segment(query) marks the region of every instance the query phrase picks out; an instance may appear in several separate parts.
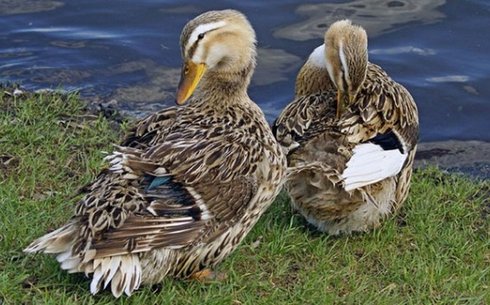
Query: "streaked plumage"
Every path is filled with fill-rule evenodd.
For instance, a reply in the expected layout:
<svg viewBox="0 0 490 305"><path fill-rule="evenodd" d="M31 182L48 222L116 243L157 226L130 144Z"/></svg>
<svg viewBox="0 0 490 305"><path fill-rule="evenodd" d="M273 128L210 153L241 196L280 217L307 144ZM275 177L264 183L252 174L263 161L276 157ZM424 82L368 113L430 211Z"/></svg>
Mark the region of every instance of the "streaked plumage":
<svg viewBox="0 0 490 305"><path fill-rule="evenodd" d="M188 278L206 268L213 267L233 251L272 202L281 187L286 165L286 159L270 130L262 112L248 97L247 88L255 66L255 33L246 18L235 10L207 12L190 21L183 30L181 37L182 54L185 61L176 101L181 105L189 98L187 107L172 107L158 112L139 122L128 137L106 158L110 165L90 184L83 188L84 197L76 204L76 213L67 224L33 242L25 251L55 253L64 270L92 274L91 290L94 294L110 285L113 294L117 297L124 293L129 295L142 284L155 284L165 277Z"/></svg>
<svg viewBox="0 0 490 305"><path fill-rule="evenodd" d="M351 25L350 21L345 20L334 23L325 34L325 44L315 50L300 71L296 83L296 97L281 114L274 124L273 129L276 137L288 155L289 178L286 187L291 197L293 206L320 230L333 234L368 230L379 225L382 219L397 210L407 197L418 136L418 117L416 105L408 91L389 77L378 65L367 62L367 37L363 28Z"/></svg>

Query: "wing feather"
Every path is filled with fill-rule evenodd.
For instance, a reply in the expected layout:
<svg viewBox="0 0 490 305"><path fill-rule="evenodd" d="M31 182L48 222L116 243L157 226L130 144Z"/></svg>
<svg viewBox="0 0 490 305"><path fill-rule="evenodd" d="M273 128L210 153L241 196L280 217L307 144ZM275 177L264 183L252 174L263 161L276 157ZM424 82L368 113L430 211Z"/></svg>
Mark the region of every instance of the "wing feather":
<svg viewBox="0 0 490 305"><path fill-rule="evenodd" d="M381 146L373 143L363 143L356 146L353 151L353 155L347 163L344 172L341 174L345 184L345 189L348 191L375 183L398 174L402 168L407 158L407 154L397 149L384 150Z"/></svg>

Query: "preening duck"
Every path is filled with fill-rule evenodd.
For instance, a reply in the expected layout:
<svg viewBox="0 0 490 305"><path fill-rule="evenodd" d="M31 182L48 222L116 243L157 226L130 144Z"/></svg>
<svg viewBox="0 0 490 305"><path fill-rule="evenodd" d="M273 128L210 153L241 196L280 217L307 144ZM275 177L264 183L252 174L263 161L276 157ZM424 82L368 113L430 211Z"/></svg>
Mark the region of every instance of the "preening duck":
<svg viewBox="0 0 490 305"><path fill-rule="evenodd" d="M182 32L180 41L184 63L176 100L179 105L188 102L185 107L172 107L156 113L137 123L128 136L107 158L109 166L91 183L83 188L84 195L76 204L75 213L64 226L35 240L25 251L56 254L62 268L70 272L82 272L92 276L90 291L94 294L109 286L114 296L131 295L140 285L157 283L167 276L178 278L206 278L215 275L207 268L213 268L234 250L273 201L281 187L286 165L286 158L273 136L261 110L247 95L247 90L255 65L256 52L254 31L245 16L234 10L206 12L187 23Z"/></svg>
<svg viewBox="0 0 490 305"><path fill-rule="evenodd" d="M382 68L368 61L367 34L362 27L354 25L347 19L332 24L325 34L324 44L315 49L299 72L296 82L296 95L294 100L288 105L275 122L273 128L276 137L287 153L289 172L289 178L286 187L295 208L320 230L331 234L348 233L355 231L365 231L378 226L383 219L397 210L407 198L418 137L418 116L416 104L408 91L401 85L392 80Z"/></svg>

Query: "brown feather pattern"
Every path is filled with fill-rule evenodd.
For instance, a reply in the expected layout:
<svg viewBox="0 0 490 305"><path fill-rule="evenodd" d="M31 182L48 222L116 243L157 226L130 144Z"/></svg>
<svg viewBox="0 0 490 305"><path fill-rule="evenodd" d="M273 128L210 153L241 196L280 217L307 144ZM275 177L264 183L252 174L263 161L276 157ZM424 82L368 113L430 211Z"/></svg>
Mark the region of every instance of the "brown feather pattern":
<svg viewBox="0 0 490 305"><path fill-rule="evenodd" d="M186 107L172 107L158 112L138 122L123 142L106 159L110 167L101 172L95 180L82 189L83 197L76 203L74 216L65 226L34 241L25 251L56 253L62 268L72 272L92 274L91 292L95 293L111 284L112 293L117 297L124 293L129 295L142 284L155 284L167 276L186 278L206 267L213 267L233 251L272 202L282 186L286 165L286 159L274 137L260 108L248 98L246 90L255 66L255 38L253 30L244 16L235 10L206 12L189 23L183 30L181 45L184 45L194 29L200 24L225 20L223 31L234 33L221 40L238 39L240 43L250 42L250 46L236 50L238 63L207 70ZM231 40L231 45L240 45Z"/></svg>
<svg viewBox="0 0 490 305"><path fill-rule="evenodd" d="M331 83L327 68L321 73L307 61L301 70L296 83L296 97L283 111L274 124L273 128L276 138L288 154L288 179L286 186L294 207L311 223L321 230L331 234L348 233L354 231L365 231L379 225L381 220L398 209L407 198L418 134L418 119L417 108L413 99L405 88L391 79L382 68L372 63L368 63L365 77L352 104L347 107L338 120L335 115L337 105L335 84ZM356 145L367 142L374 137L392 130L400 139L408 156L400 172L381 181L349 191L345 191L342 175ZM324 80L323 86L315 86L308 90L308 79L319 77ZM347 57L349 65L360 64ZM358 71L362 74L362 69L349 67L350 71Z"/></svg>

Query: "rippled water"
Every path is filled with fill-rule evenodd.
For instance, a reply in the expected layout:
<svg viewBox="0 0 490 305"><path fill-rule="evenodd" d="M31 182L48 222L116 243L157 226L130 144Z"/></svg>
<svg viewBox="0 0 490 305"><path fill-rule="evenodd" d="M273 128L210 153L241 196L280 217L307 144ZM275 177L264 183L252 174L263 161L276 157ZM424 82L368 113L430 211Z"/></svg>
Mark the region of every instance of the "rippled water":
<svg viewBox="0 0 490 305"><path fill-rule="evenodd" d="M104 1L0 0L0 82L15 81L29 89L52 88L79 89L83 95L92 99L116 99L122 109L135 115L142 115L173 103L175 89L179 78L180 54L178 43L181 29L188 20L201 12L213 9L234 8L246 13L256 30L259 43L259 62L249 94L263 109L271 122L292 98L295 74L312 49L321 44L324 31L334 20L348 17L366 28L370 37L370 60L384 67L392 77L403 84L411 91L419 106L421 125L421 140L470 139L490 140L489 126L490 102L490 61L488 54L490 47L490 3L486 0L394 0L310 1L306 4L300 0L244 1L240 4L229 1L214 1L210 4L199 1L159 1L155 0L125 1Z"/></svg>

